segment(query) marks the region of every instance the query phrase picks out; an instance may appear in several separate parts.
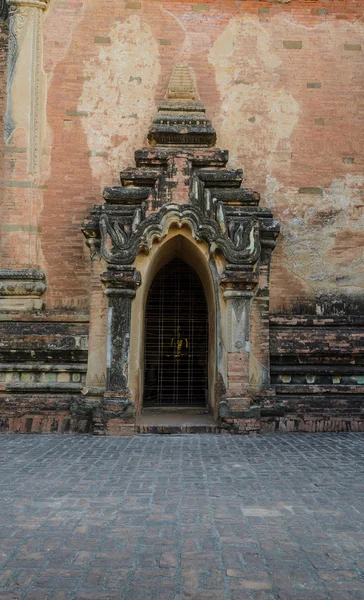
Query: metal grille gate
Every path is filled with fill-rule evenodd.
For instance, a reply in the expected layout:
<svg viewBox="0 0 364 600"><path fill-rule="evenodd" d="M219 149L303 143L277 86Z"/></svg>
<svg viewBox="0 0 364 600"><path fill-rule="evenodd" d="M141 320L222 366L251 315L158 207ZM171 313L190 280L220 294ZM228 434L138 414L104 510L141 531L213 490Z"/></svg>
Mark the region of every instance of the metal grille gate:
<svg viewBox="0 0 364 600"><path fill-rule="evenodd" d="M145 371L144 392L144 406L206 406L207 402L208 317L206 299L202 285L197 275L189 265L177 257L159 271L151 286L148 297L146 311Z"/></svg>

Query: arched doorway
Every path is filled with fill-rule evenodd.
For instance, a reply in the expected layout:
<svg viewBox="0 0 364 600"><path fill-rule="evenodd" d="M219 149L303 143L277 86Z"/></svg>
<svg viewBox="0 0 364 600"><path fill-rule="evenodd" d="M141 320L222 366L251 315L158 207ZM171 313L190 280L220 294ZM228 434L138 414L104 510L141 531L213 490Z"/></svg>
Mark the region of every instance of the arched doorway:
<svg viewBox="0 0 364 600"><path fill-rule="evenodd" d="M191 266L179 258L175 258L159 271L151 285L147 298L145 326L144 407L202 407L207 405L208 391L208 315L206 298L200 279Z"/></svg>

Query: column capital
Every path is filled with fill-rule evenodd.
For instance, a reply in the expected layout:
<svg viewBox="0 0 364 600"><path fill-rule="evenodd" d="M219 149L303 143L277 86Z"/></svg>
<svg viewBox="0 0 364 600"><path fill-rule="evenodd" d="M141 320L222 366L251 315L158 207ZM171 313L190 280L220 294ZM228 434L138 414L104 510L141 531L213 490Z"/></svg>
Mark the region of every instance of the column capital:
<svg viewBox="0 0 364 600"><path fill-rule="evenodd" d="M9 8L11 15L11 11L19 7L26 8L38 8L42 10L46 10L47 7L50 1L51 0L6 0L6 3Z"/></svg>
<svg viewBox="0 0 364 600"><path fill-rule="evenodd" d="M254 294L254 290L244 289L228 289L223 292L223 297L226 299L232 298L249 299L253 298Z"/></svg>
<svg viewBox="0 0 364 600"><path fill-rule="evenodd" d="M127 266L119 266L109 265L107 271L101 274L100 278L106 288L106 294L109 296L116 295L134 297L137 289L141 282L141 277L140 272L133 267Z"/></svg>
<svg viewBox="0 0 364 600"><path fill-rule="evenodd" d="M225 270L220 277L220 285L226 290L239 290L244 291L247 293L254 291L257 286L259 279L259 266L255 265L239 265L227 264Z"/></svg>

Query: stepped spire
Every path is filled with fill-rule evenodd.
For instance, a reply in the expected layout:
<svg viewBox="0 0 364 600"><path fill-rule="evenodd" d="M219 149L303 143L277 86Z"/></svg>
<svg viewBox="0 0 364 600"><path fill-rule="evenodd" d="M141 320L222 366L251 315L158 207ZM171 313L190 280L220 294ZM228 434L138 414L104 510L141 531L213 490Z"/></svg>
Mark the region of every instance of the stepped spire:
<svg viewBox="0 0 364 600"><path fill-rule="evenodd" d="M167 96L168 99L185 99L196 100L198 97L196 89L193 80L191 72L188 66L189 65L177 64L173 70L169 85L168 87Z"/></svg>
<svg viewBox="0 0 364 600"><path fill-rule="evenodd" d="M148 133L148 140L152 146L188 146L209 147L215 145L216 139L216 133L206 115L203 103L198 99L198 95L189 66L184 64L177 64L174 68L167 91L166 98L159 105L157 114Z"/></svg>

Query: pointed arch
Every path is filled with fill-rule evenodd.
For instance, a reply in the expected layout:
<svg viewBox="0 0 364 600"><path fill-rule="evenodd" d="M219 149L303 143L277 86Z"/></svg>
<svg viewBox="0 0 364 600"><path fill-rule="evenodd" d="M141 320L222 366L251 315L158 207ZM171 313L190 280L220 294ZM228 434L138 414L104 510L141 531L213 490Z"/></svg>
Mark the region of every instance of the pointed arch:
<svg viewBox="0 0 364 600"><path fill-rule="evenodd" d="M164 239L154 243L148 256L141 253L137 256L135 263L136 268L141 272L142 282L132 306L132 322L131 329L132 333L130 352L130 389L139 415L143 406L145 338L145 317L148 294L153 281L162 268L176 258L180 258L190 266L197 275L201 283L206 298L208 319L208 397L207 402L211 411L216 415L216 407L215 388L217 368L217 316L218 288L215 284L209 261L209 253L207 245L195 241L188 226L179 229L171 228Z"/></svg>
<svg viewBox="0 0 364 600"><path fill-rule="evenodd" d="M143 406L155 407L206 408L208 395L208 317L206 296L201 282L195 270L178 255L164 266L156 275L149 289L145 313L145 338Z"/></svg>

